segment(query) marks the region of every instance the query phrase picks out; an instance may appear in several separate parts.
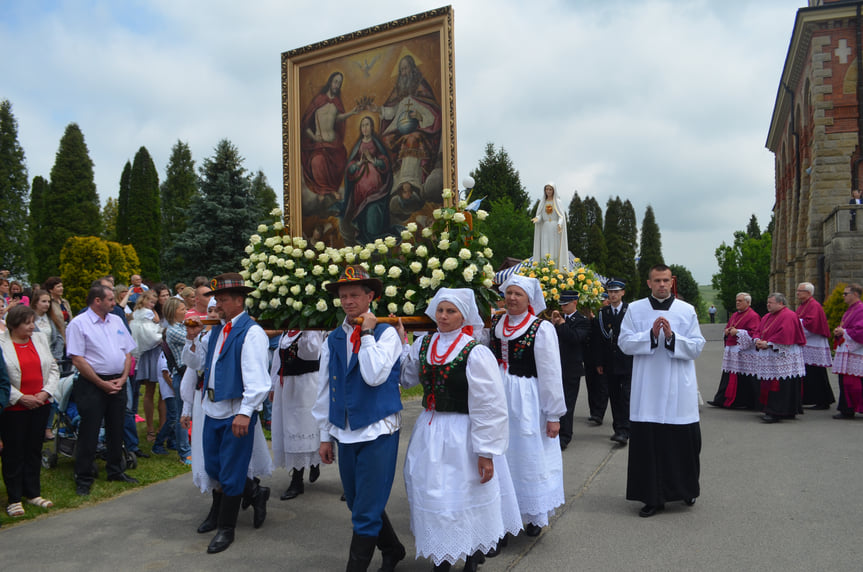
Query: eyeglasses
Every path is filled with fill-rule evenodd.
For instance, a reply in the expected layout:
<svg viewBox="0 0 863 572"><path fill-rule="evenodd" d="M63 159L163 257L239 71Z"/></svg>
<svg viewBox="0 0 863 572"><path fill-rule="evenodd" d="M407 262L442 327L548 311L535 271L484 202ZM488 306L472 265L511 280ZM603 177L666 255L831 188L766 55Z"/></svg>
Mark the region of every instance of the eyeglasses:
<svg viewBox="0 0 863 572"><path fill-rule="evenodd" d="M846 296L851 294L851 292L843 292L843 296Z"/></svg>

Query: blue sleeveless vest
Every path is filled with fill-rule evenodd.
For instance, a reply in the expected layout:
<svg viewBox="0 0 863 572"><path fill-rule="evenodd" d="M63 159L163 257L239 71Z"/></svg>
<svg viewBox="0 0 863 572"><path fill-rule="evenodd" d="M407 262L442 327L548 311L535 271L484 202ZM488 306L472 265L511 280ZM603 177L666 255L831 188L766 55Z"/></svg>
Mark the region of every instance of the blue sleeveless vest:
<svg viewBox="0 0 863 572"><path fill-rule="evenodd" d="M242 398L244 388L242 375L241 354L245 336L251 327L259 327L246 312L233 325L215 365L215 401ZM210 335L203 377L204 388L208 386L213 355L221 335L223 324L213 328Z"/></svg>
<svg viewBox="0 0 863 572"><path fill-rule="evenodd" d="M400 359L397 359L386 381L378 386L372 387L365 383L361 376L357 354L346 355L347 335L340 326L328 336L327 341L330 354L329 359L329 370L330 406L329 421L335 426L345 430L348 422L352 430L360 429L400 411L402 407L399 391ZM379 340L384 330L390 326L378 323L374 331L375 340Z"/></svg>

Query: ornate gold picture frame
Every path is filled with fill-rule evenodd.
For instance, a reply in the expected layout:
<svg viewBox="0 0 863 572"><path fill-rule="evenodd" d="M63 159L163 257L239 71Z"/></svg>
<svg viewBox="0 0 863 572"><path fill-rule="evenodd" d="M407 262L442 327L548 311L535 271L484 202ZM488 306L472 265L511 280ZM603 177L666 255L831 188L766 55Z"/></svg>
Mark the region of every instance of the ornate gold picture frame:
<svg viewBox="0 0 863 572"><path fill-rule="evenodd" d="M411 221L421 228L432 224L432 211L443 203L443 188L457 189L455 99L452 8L448 6L282 53L283 182L286 225L292 234L337 247L364 243L399 233Z"/></svg>

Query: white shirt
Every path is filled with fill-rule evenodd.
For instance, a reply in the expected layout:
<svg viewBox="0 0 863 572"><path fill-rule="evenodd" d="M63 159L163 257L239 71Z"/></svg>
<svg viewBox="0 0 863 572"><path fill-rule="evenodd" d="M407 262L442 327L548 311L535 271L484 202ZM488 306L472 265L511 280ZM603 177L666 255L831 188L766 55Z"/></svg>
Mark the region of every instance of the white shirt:
<svg viewBox="0 0 863 572"><path fill-rule="evenodd" d="M317 400L312 412L319 426L321 442L329 442L334 438L342 443L355 443L371 441L384 434L391 434L400 429L401 416L399 411L365 427L353 430L347 422L344 430L329 423L330 392L329 387L329 363L330 359L329 344L325 341L321 348L318 393ZM389 327L384 330L377 341L373 335L361 336L360 348L357 355L361 377L368 386L375 387L384 383L402 352L402 346L395 328ZM346 354L349 360L353 350L353 345L349 338L355 327L344 321L341 326L346 335Z"/></svg>
<svg viewBox="0 0 863 572"><path fill-rule="evenodd" d="M250 327L246 334L241 352L241 364L244 388L242 398L212 402L204 391L203 406L204 415L216 419L225 419L239 414L251 417L254 411L260 411L264 399L268 397L271 384L269 372L269 341L264 330L259 327ZM194 343L195 349L191 349L194 342L187 340L183 350L183 362L188 368L201 370L205 361L209 343L217 344L211 361L209 378L206 382L206 388L215 388L215 364L226 337L221 331L218 340L211 340L212 335ZM233 325L246 312L243 312L231 320Z"/></svg>

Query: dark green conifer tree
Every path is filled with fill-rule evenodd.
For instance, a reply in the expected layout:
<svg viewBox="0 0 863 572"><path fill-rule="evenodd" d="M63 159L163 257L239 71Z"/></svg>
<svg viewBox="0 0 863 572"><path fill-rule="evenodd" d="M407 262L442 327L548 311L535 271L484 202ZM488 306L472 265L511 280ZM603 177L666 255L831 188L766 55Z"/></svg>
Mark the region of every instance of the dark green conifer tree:
<svg viewBox="0 0 863 572"><path fill-rule="evenodd" d="M21 277L27 271L28 261L28 196L29 192L28 175L24 151L18 140L18 124L12 112L12 104L7 100L1 100L0 105L0 230L0 269L9 270L14 277Z"/></svg>
<svg viewBox="0 0 863 572"><path fill-rule="evenodd" d="M137 152L133 161L129 183L130 187L127 215L127 229L128 243L134 247L139 256L142 276L155 281L160 280L161 222L161 216L158 174L148 150L142 146Z"/></svg>
<svg viewBox="0 0 863 572"><path fill-rule="evenodd" d="M659 264L664 264L664 259L662 254L660 230L656 221L652 206L647 205L641 228L639 255L638 264L637 264L639 280L639 297L648 295L648 289L646 285L649 269L653 266Z"/></svg>
<svg viewBox="0 0 863 572"><path fill-rule="evenodd" d="M169 255L177 239L186 229L190 214L190 210L193 199L199 195L198 178L195 172L195 165L189 145L179 139L173 147L166 169L166 177L161 186L162 238L162 274L164 279L172 284L185 275L185 261L182 257Z"/></svg>
<svg viewBox="0 0 863 572"><path fill-rule="evenodd" d="M502 147L496 151L493 143L489 142L486 146L485 155L480 161L478 167L469 173L475 181L475 190L473 198L487 197L482 205L489 213L493 212L491 203L502 197L508 197L514 211L523 211L529 206L528 194L521 182L519 173L515 168L506 150Z"/></svg>
<svg viewBox="0 0 863 572"><path fill-rule="evenodd" d="M122 172L120 182L117 203L117 217L115 231L115 235L116 241L122 244L129 244L129 218L131 177L132 165L130 161L127 161Z"/></svg>

